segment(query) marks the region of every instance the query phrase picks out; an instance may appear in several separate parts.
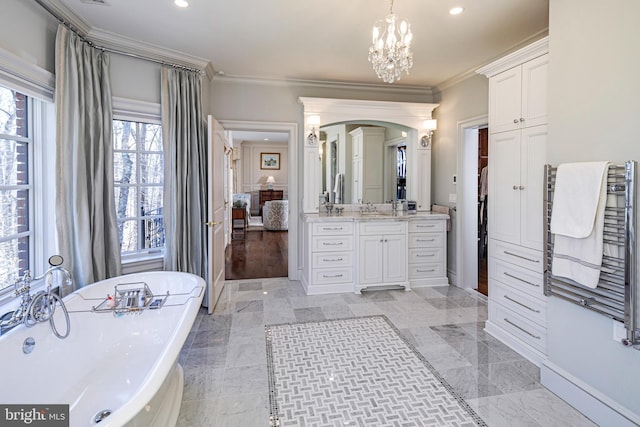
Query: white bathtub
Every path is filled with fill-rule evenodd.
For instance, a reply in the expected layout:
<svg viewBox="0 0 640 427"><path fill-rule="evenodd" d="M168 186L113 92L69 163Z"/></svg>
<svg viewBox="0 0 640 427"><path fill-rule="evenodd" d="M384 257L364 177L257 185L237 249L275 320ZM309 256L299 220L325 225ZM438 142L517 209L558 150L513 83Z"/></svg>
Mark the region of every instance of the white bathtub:
<svg viewBox="0 0 640 427"><path fill-rule="evenodd" d="M71 331L66 340L55 337L48 322L38 324L31 328L21 325L0 336L0 365L3 369L0 402L4 404L70 404L70 426L133 427L166 426L175 425L181 403L183 384L182 368L177 362L178 356L195 319L203 298L205 282L200 278L190 274L171 272L152 272L128 275L102 281L86 287L64 298L69 312ZM115 284L145 281L154 295L165 295L168 290L170 295L162 308L116 317L110 312L97 313L92 311L108 294L114 294ZM57 310L55 318L59 333L65 333L65 322L61 310ZM28 354L23 353L23 343L28 336L35 338L35 348ZM111 410L111 414L97 425L94 420L96 414L104 410Z"/></svg>

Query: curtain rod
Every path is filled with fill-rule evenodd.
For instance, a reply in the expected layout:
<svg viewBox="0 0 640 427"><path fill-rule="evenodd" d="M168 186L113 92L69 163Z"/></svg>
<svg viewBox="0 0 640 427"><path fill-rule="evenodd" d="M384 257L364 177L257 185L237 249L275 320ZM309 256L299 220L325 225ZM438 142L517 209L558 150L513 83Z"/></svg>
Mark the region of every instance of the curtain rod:
<svg viewBox="0 0 640 427"><path fill-rule="evenodd" d="M79 29L69 22L68 22L52 9L42 0L36 0L34 1L63 25L78 36L82 41L90 46L103 51L120 55L126 56L176 68L199 73L204 75L204 71L198 69L161 60L130 52L123 51L118 49L101 46L90 40L81 33Z"/></svg>

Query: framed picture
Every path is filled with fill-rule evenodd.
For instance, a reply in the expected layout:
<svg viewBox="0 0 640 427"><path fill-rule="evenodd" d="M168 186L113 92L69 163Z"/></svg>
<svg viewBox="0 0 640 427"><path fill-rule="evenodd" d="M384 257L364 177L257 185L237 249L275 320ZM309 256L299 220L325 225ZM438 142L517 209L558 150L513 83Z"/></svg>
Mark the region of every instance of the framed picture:
<svg viewBox="0 0 640 427"><path fill-rule="evenodd" d="M274 170L280 170L280 153L261 153L260 156L261 160L260 167L261 169Z"/></svg>

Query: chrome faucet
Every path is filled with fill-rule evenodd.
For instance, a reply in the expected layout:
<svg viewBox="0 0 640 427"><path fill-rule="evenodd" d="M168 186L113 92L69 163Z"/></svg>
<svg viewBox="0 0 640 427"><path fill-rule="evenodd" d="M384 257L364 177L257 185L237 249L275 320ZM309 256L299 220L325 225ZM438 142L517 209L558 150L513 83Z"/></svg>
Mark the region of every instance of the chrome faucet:
<svg viewBox="0 0 640 427"><path fill-rule="evenodd" d="M0 331L4 331L9 330L22 323L27 327L31 327L38 323L49 321L53 332L57 337L62 339L68 336L70 329L70 325L69 316L65 305L60 296L54 293L52 287L53 276L54 272L61 272L64 276L64 284L70 284L72 279L70 272L62 266L62 257L58 255L50 257L49 262L51 266L42 276L32 277L29 271L25 272L22 278L18 279L14 285L14 295L21 298L20 306L16 310L12 312L9 319L0 321ZM67 327L64 335L60 334L55 325L53 318L56 308L56 302L60 305L65 316ZM46 290L42 290L33 295L30 293L32 283L42 280L46 280L47 284Z"/></svg>
<svg viewBox="0 0 640 427"><path fill-rule="evenodd" d="M27 270L22 278L18 279L14 284L14 297L21 297L21 301L19 307L14 311L9 313L12 315L8 319L0 321L0 331L7 331L21 323L23 323L27 315L29 307L32 301L32 297L30 293L30 286L32 279L28 270Z"/></svg>

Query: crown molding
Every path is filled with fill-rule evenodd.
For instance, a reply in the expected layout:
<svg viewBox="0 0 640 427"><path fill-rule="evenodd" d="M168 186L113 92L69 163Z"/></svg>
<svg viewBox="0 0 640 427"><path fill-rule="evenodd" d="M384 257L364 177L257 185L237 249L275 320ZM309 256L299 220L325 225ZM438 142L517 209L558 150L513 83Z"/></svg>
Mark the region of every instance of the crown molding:
<svg viewBox="0 0 640 427"><path fill-rule="evenodd" d="M313 80L289 78L273 78L253 76L231 75L219 73L215 75L215 81L234 83L234 82L250 84L273 86L288 86L322 88L324 89L361 90L370 92L433 97L433 88L429 86L396 85L339 81Z"/></svg>
<svg viewBox="0 0 640 427"><path fill-rule="evenodd" d="M120 35L100 29L93 29L87 34L87 38L96 44L109 50L115 51L114 53L147 59L166 64L190 68L194 68L205 72L211 80L215 74L213 68L208 60L170 49L160 47L156 45L136 40Z"/></svg>
<svg viewBox="0 0 640 427"><path fill-rule="evenodd" d="M549 37L547 36L536 41L489 64L475 71L479 74L483 74L487 77L491 77L525 62L548 53L549 49Z"/></svg>
<svg viewBox="0 0 640 427"><path fill-rule="evenodd" d="M85 38L98 46L122 55L136 57L140 59L181 67L192 68L202 71L211 81L216 73L211 64L208 60L148 43L143 42L97 28L92 27L71 9L65 6L60 2L53 0L36 0L44 8L55 17L79 32Z"/></svg>
<svg viewBox="0 0 640 427"><path fill-rule="evenodd" d="M66 24L69 24L73 29L78 31L82 36L86 36L92 28L88 23L71 9L66 6L61 2L56 0L36 0L42 7L50 13L53 14L56 19L61 20Z"/></svg>
<svg viewBox="0 0 640 427"><path fill-rule="evenodd" d="M548 51L548 28L545 28L532 36L514 45L499 55L493 58L484 64L472 68L439 83L435 87L439 93L466 80L478 74L485 74L479 71L483 70L493 64L502 59L511 52L513 52L519 49L525 49L534 44L539 42L544 44L543 40L547 39L547 46L546 50ZM540 36L545 36L541 40Z"/></svg>

